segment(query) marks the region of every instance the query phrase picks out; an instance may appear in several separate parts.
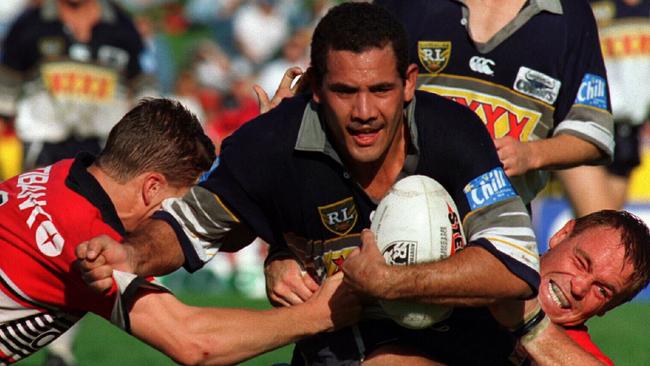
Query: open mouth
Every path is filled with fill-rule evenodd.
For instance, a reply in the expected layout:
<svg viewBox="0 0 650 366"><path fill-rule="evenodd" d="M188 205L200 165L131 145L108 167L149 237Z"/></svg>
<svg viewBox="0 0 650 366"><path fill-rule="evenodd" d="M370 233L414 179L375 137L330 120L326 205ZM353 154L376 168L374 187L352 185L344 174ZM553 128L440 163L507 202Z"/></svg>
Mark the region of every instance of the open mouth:
<svg viewBox="0 0 650 366"><path fill-rule="evenodd" d="M548 284L548 291L552 300L561 308L564 309L570 308L570 304L563 292L560 288L554 281L550 280Z"/></svg>
<svg viewBox="0 0 650 366"><path fill-rule="evenodd" d="M381 129L366 129L358 130L348 129L349 134L355 141L357 145L362 146L369 146L375 143L378 138Z"/></svg>

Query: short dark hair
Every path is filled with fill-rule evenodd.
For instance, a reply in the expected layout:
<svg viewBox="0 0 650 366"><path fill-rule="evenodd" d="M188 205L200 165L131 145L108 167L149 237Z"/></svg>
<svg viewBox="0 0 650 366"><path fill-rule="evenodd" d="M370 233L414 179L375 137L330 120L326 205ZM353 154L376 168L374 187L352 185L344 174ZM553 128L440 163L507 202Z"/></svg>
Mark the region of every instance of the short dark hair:
<svg viewBox="0 0 650 366"><path fill-rule="evenodd" d="M374 48L382 48L390 44L395 55L397 71L401 77L405 79L408 66L408 45L406 32L402 24L397 19L381 6L368 3L344 3L332 8L319 22L313 34L311 46L311 70L316 85L322 85L322 81L327 69L327 55L330 50L343 50L358 53Z"/></svg>
<svg viewBox="0 0 650 366"><path fill-rule="evenodd" d="M170 185L178 187L191 185L195 183L202 172L208 170L215 158L215 146L205 134L197 118L177 101L161 98L144 98L114 126L110 133L105 147L96 160L96 164L107 171L110 176L120 182L124 182L144 172L153 171L163 174Z"/></svg>
<svg viewBox="0 0 650 366"><path fill-rule="evenodd" d="M602 210L579 218L575 220L575 224L571 236L576 235L586 230L595 226L603 226L613 228L619 231L621 235L621 243L625 248L625 259L633 264L634 270L632 277L632 286L624 293L624 297L620 302L629 301L648 285L650 278L650 231L644 222L636 216L626 211L606 210Z"/></svg>

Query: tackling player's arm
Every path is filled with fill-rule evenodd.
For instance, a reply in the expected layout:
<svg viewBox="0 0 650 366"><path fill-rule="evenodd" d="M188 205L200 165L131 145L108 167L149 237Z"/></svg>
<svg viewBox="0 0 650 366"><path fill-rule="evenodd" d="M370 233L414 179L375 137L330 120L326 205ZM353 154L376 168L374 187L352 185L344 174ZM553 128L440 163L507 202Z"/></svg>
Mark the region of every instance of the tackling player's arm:
<svg viewBox="0 0 650 366"><path fill-rule="evenodd" d="M132 334L168 355L181 364L229 365L237 363L262 353L295 341L303 337L330 330L351 324L357 320L361 307L356 296L342 284L342 275L327 280L322 287L308 302L294 307L264 310L202 308L184 305L169 293L151 292L145 293L136 300L129 313Z"/></svg>
<svg viewBox="0 0 650 366"><path fill-rule="evenodd" d="M560 325L552 323L547 316L539 317L540 306L536 298L524 301L506 301L490 306L490 310L495 319L505 327L512 330L520 338L520 344L535 364L540 366L567 365L583 365L604 366L609 364L604 363L573 340Z"/></svg>

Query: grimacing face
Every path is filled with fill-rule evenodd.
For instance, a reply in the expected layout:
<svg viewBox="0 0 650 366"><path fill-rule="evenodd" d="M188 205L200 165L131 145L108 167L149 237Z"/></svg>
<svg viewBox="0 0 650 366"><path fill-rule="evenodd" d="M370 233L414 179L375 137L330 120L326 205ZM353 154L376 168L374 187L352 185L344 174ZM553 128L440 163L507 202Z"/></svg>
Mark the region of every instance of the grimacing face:
<svg viewBox="0 0 650 366"><path fill-rule="evenodd" d="M602 315L614 304L632 283L631 276L634 270L633 264L624 259L625 249L621 242L621 236L618 230L604 226L593 226L572 237L571 232L575 222L572 220L553 236L549 243L550 250L542 256L540 270L541 278L538 299L542 308L553 322L565 326L579 325L595 315Z"/></svg>
<svg viewBox="0 0 650 366"><path fill-rule="evenodd" d="M339 152L347 155L346 158L353 163L376 163L396 141L397 130L403 125L403 111L404 103L411 100L414 94L417 69L416 65L410 65L406 80L400 77L396 65L396 58L392 47L389 43L383 48L374 48L358 53L347 51L330 50L327 55L327 71L323 77L322 84L314 88L314 101L322 105L325 115L326 122L339 148Z"/></svg>

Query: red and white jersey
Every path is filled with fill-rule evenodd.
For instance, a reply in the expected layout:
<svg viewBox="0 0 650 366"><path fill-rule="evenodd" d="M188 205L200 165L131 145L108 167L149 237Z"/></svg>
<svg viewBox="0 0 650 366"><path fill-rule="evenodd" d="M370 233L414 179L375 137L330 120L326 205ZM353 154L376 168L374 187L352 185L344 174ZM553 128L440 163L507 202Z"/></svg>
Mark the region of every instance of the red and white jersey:
<svg viewBox="0 0 650 366"><path fill-rule="evenodd" d="M76 245L97 235L106 234L119 241L124 233L123 227L108 196L86 169L95 159L89 155L81 155L75 160L65 160L50 166L24 173L0 184L0 291L0 365L10 364L29 355L53 340L70 327L86 313L90 311L112 321L123 328L128 328L128 317L123 309L113 307L124 305L124 299L117 301L116 291L106 295L96 294L82 281L79 271L73 267ZM115 276L121 293L125 286L131 284L141 285L143 281L133 281L134 275L123 274L127 277L123 282Z"/></svg>

